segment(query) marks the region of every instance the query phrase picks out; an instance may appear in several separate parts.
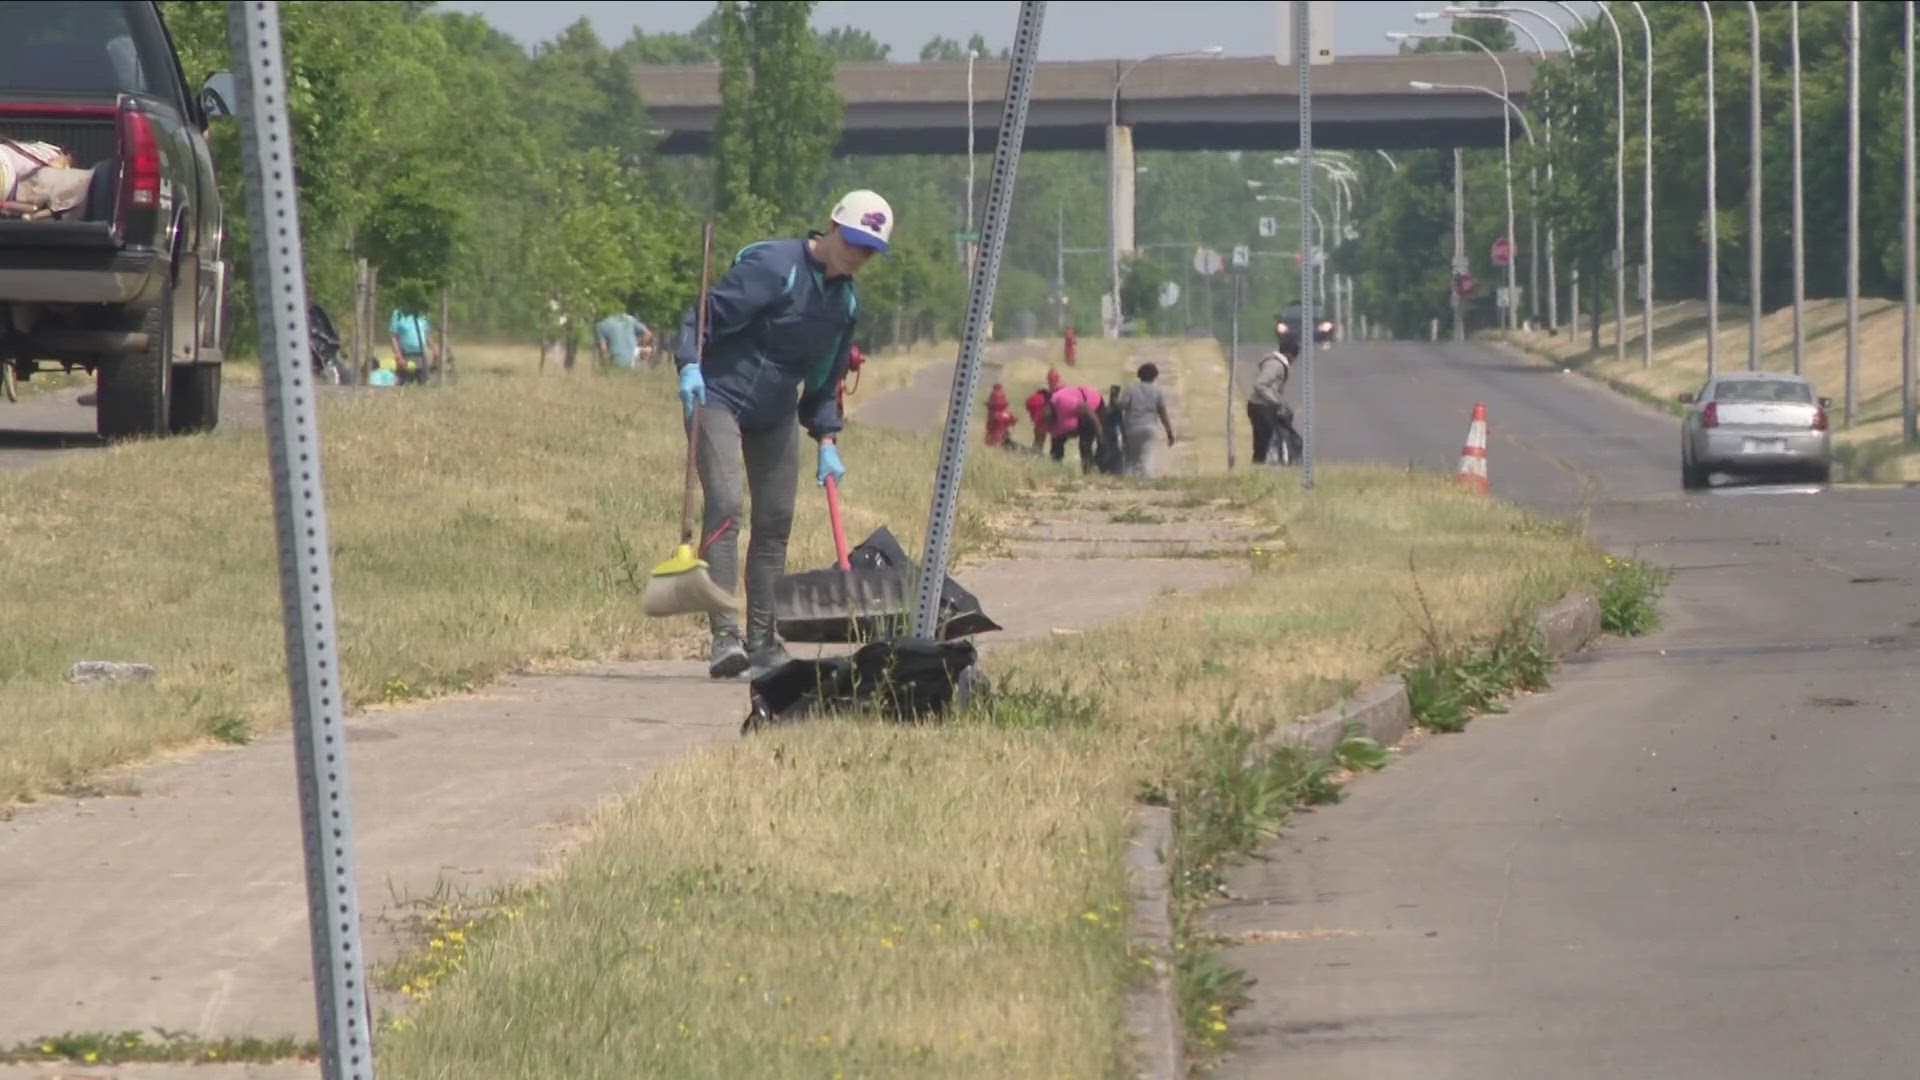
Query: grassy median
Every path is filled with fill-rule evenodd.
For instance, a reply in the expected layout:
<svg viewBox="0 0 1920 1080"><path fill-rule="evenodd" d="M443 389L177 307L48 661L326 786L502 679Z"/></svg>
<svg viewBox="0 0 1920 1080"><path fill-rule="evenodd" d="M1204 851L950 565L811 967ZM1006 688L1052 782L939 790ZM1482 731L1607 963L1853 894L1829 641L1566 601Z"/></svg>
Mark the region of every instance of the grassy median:
<svg viewBox="0 0 1920 1080"><path fill-rule="evenodd" d="M1195 505L1224 501L1264 517L1279 539L1234 588L1165 598L1153 612L995 657L993 674L1009 693L999 708L926 729L860 721L812 722L704 750L658 771L607 814L555 880L509 899L510 910L482 918L449 977L413 990L418 1001L382 1041L383 1071L397 1077L581 1076L1114 1077L1127 1068L1120 1002L1141 961L1127 952L1122 854L1128 810L1144 791L1191 791L1226 733L1255 734L1397 668L1423 647L1423 603L1451 642L1494 634L1530 607L1597 579L1602 557L1574 534L1434 479L1395 469L1334 469L1310 497L1297 491L1293 472L1254 471L1187 482Z"/></svg>
<svg viewBox="0 0 1920 1080"><path fill-rule="evenodd" d="M523 664L614 656L693 656L701 643L699 619L647 620L638 612L637 591L677 537L684 440L669 376L656 372L535 376L532 355L463 349L460 384L421 391L346 390L323 395L321 423L348 703L353 707L472 687ZM237 425L209 436L127 445L7 474L0 509L0 592L0 807L48 791L85 788L103 769L206 740L239 741L286 722L284 651L264 433ZM924 522L936 440L856 426L845 439L847 528L854 536L885 522L911 544ZM1001 455L969 469L968 507L990 506L1040 475ZM64 681L69 667L82 659L155 664L158 678L145 685L85 688ZM794 564L824 567L832 558L824 507L808 486L795 529ZM991 538L983 514L971 509L960 518L959 555L977 553Z"/></svg>

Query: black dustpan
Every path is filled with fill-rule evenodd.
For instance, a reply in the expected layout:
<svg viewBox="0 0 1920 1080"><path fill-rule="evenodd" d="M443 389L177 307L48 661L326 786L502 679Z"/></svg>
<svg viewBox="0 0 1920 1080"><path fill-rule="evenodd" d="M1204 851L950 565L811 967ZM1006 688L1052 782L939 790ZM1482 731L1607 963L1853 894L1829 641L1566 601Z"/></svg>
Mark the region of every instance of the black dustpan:
<svg viewBox="0 0 1920 1080"><path fill-rule="evenodd" d="M913 618L909 604L918 585L918 569L884 525L847 555L848 570L832 569L791 575L776 584L777 634L792 643L850 643L887 640L907 636ZM986 616L977 597L948 576L942 585L939 639L949 641L1003 628ZM804 596L832 595L834 589L844 590L844 600L834 609L804 614L788 605L787 591L797 600ZM789 583L805 583L807 591L787 587Z"/></svg>

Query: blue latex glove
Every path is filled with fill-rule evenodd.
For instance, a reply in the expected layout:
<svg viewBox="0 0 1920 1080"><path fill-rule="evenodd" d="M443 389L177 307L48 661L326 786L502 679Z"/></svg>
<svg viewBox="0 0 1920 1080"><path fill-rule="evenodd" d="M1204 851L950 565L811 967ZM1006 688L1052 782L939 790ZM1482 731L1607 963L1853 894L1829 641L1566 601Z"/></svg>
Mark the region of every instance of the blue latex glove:
<svg viewBox="0 0 1920 1080"><path fill-rule="evenodd" d="M686 415L690 417L696 401L704 407L706 400L706 390L700 364L694 363L680 368L678 393Z"/></svg>
<svg viewBox="0 0 1920 1080"><path fill-rule="evenodd" d="M836 444L820 443L816 479L818 485L823 486L830 475L838 484L844 477L847 471L841 462Z"/></svg>

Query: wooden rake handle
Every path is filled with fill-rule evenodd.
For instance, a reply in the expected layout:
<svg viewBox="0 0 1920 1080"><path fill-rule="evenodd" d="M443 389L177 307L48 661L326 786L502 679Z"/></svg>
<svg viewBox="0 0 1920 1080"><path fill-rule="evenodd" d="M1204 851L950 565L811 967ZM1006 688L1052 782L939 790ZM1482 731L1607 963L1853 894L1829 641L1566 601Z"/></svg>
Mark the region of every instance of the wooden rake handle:
<svg viewBox="0 0 1920 1080"><path fill-rule="evenodd" d="M696 498L696 482L698 478L698 453L703 407L697 400L693 405L686 458L680 543L689 546L694 539L698 506ZM706 338L713 232L713 222L709 220L703 224L701 280L696 312L696 335L694 364L700 364Z"/></svg>

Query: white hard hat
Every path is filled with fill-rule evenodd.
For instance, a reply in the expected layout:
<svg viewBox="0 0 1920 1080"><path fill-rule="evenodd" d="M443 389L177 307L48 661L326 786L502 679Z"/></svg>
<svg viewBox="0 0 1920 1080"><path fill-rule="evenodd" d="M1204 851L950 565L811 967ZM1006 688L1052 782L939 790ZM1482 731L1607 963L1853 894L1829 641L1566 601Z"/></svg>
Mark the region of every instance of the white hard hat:
<svg viewBox="0 0 1920 1080"><path fill-rule="evenodd" d="M873 249L883 254L887 253L893 221L893 213L887 201L875 192L868 190L858 190L845 195L831 212L830 221L839 227L845 239L856 245Z"/></svg>

